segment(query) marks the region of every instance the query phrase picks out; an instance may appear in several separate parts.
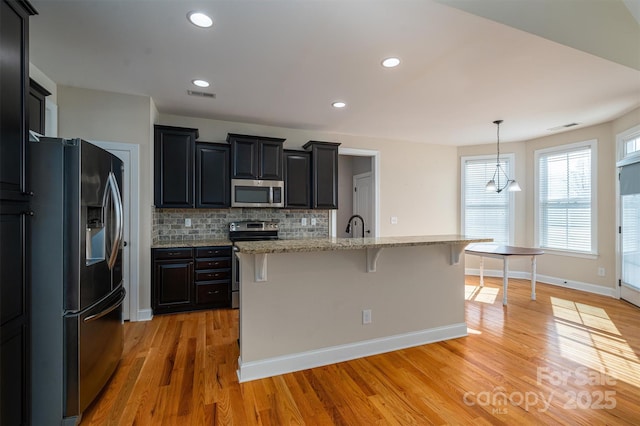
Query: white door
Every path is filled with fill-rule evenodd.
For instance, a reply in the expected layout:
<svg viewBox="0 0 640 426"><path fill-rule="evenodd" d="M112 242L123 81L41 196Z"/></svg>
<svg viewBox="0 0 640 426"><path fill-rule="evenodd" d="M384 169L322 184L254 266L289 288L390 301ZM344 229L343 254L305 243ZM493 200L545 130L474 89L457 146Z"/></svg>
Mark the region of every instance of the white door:
<svg viewBox="0 0 640 426"><path fill-rule="evenodd" d="M132 191L134 187L132 184L133 173L132 175L132 161L137 162L137 146L129 144L94 141L90 141L94 144L108 151L123 161L124 168L123 175L123 186L122 190L124 223L123 239L125 243L123 250L123 286L126 291L126 296L123 302L123 320L137 320L137 297L134 297L138 290L137 279L137 256L132 256L133 251L137 245L136 237L132 239L132 235L137 235L132 230L132 210L137 210L137 197L132 196ZM135 207L132 203L136 203Z"/></svg>
<svg viewBox="0 0 640 426"><path fill-rule="evenodd" d="M375 228L373 222L373 216L374 207L373 203L374 195L374 188L373 177L371 172L353 175L353 213L363 217L365 225L365 236L362 235L362 227L360 223L354 223L353 237L375 237Z"/></svg>
<svg viewBox="0 0 640 426"><path fill-rule="evenodd" d="M640 162L624 165L620 170L619 186L620 190L620 231L621 274L620 297L640 307Z"/></svg>

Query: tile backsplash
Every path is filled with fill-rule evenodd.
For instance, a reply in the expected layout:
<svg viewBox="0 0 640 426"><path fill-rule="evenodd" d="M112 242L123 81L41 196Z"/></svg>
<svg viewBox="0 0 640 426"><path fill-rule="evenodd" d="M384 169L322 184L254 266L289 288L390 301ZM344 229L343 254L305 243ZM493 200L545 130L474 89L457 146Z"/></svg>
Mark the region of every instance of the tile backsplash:
<svg viewBox="0 0 640 426"><path fill-rule="evenodd" d="M234 208L232 209L155 209L153 215L153 222L152 239L154 244L161 242L191 240L228 239L228 226L230 222L248 220L277 220L280 224L279 235L281 239L320 238L329 236L329 210L298 210L261 208L257 209L247 208ZM185 219L191 219L191 227L185 227ZM307 225L302 225L302 218L307 218ZM312 219L316 219L316 224L311 226Z"/></svg>

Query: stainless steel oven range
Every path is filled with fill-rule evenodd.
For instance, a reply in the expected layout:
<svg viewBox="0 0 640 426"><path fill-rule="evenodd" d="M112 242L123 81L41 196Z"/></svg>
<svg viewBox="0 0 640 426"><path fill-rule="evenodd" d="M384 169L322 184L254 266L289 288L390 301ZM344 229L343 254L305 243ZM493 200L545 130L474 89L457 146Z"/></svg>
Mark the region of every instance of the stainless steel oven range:
<svg viewBox="0 0 640 426"><path fill-rule="evenodd" d="M244 241L252 241L275 240L279 238L279 221L240 221L229 223L229 240L233 242ZM232 308L239 308L239 293L240 271L241 264L238 257L235 253L237 250L234 246L234 261L232 263Z"/></svg>

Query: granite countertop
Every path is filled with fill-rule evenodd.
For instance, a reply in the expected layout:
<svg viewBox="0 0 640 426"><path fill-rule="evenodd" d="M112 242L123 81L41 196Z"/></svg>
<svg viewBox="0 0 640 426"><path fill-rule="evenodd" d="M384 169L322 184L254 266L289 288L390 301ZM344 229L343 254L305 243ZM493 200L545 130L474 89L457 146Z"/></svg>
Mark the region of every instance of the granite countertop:
<svg viewBox="0 0 640 426"><path fill-rule="evenodd" d="M290 252L303 252L349 250L410 246L420 246L440 244L465 244L483 242L491 242L492 239L473 238L462 235L429 235L427 236L410 236L370 238L337 238L303 239L262 241L240 242L234 243L240 253L253 254L285 253Z"/></svg>
<svg viewBox="0 0 640 426"><path fill-rule="evenodd" d="M188 240L176 241L158 242L151 245L151 248L179 248L184 247L188 248L195 247L222 246L232 246L232 242L226 239L212 239L208 240Z"/></svg>

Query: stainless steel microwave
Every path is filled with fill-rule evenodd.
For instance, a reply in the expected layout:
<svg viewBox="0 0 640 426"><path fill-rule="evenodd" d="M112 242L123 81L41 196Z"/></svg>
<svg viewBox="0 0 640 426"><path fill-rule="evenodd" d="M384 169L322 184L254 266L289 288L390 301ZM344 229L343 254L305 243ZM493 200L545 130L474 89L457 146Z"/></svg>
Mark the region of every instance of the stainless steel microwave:
<svg viewBox="0 0 640 426"><path fill-rule="evenodd" d="M284 181L263 180L231 179L231 207L262 207L279 208L284 207Z"/></svg>

